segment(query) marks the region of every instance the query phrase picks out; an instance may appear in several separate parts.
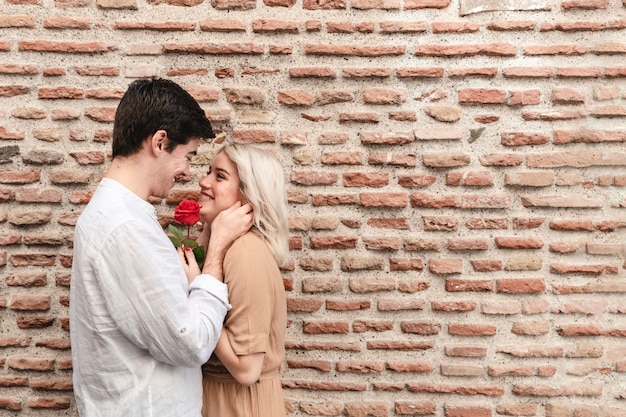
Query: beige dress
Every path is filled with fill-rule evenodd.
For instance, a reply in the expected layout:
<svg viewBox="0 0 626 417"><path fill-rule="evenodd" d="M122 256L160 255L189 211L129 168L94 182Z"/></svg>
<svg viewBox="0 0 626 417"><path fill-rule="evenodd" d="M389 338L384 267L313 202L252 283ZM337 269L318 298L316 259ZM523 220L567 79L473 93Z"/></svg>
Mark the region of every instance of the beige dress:
<svg viewBox="0 0 626 417"><path fill-rule="evenodd" d="M203 417L281 417L286 415L281 383L279 377L279 371L285 354L284 339L286 324L286 301L284 287L280 271L267 247L260 237L249 231L247 234L236 240L226 254L224 262L224 281L228 285L229 297L232 308L226 316L224 329L236 354L241 355L264 352L264 360L260 380L251 386L243 386L236 381L214 355L203 367Z"/></svg>

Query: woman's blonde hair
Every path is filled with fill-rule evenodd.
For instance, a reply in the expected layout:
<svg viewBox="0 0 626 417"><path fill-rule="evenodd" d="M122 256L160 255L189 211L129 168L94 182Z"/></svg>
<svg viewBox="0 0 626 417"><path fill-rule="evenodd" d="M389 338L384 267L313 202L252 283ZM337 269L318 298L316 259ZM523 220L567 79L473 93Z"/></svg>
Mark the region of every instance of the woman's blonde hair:
<svg viewBox="0 0 626 417"><path fill-rule="evenodd" d="M284 173L282 166L274 155L260 148L251 145L227 144L218 152L224 152L232 162L236 165L240 182L239 189L244 200L252 205L254 216L254 226L268 246L276 261L279 266L285 265L289 259L288 230L288 216L286 192Z"/></svg>

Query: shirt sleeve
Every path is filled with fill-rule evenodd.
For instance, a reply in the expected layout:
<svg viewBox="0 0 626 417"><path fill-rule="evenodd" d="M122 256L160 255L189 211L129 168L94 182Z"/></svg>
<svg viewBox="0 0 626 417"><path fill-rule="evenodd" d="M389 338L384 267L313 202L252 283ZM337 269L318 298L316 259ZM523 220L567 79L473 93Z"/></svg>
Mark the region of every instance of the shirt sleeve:
<svg viewBox="0 0 626 417"><path fill-rule="evenodd" d="M201 275L189 286L177 252L165 234L157 227L146 227L134 221L127 221L117 228L104 242L102 248L96 256L96 269L103 296L115 326L136 345L147 350L159 361L180 366L199 366L209 358L218 340L225 315L229 309L227 287L222 283L207 275Z"/></svg>
<svg viewBox="0 0 626 417"><path fill-rule="evenodd" d="M235 354L242 355L263 352L267 352L269 345L269 338L274 305L276 301L272 281L272 268L277 268L274 259L263 241L258 237L248 234L234 242L226 255L224 263L224 277L229 289L229 296L232 309L228 314L224 326L224 330L228 335Z"/></svg>

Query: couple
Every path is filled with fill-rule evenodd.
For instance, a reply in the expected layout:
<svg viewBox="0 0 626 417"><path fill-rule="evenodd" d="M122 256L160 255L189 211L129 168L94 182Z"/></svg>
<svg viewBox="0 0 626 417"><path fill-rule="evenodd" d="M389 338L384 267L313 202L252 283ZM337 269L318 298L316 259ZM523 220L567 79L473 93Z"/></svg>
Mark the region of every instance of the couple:
<svg viewBox="0 0 626 417"><path fill-rule="evenodd" d="M282 167L272 155L252 146L226 145L217 153L206 176L200 182L201 215L206 225L199 240L207 245L204 265L198 267L192 251L176 250L160 226L150 197L166 198L178 176L190 174L190 160L195 155L200 140L214 137L210 122L196 101L176 83L162 79L133 81L119 103L113 128L112 163L75 227L71 288L70 320L75 396L80 417L238 417L273 417L286 415L278 372L284 356L284 335L286 324L286 301L279 267L288 257L287 207Z"/></svg>

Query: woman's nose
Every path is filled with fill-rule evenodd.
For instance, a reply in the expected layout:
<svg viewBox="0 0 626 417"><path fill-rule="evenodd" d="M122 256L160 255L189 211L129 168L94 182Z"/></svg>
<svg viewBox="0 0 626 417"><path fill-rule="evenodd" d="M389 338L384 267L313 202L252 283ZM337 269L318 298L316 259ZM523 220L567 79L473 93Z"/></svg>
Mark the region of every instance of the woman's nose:
<svg viewBox="0 0 626 417"><path fill-rule="evenodd" d="M204 175L199 182L199 183L202 188L209 188L210 186L210 175Z"/></svg>

